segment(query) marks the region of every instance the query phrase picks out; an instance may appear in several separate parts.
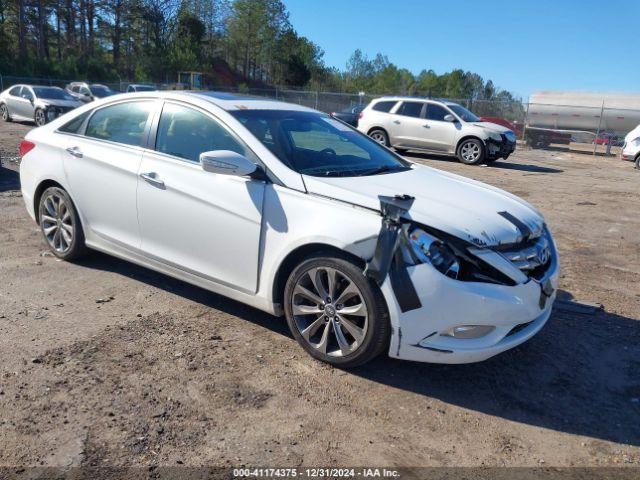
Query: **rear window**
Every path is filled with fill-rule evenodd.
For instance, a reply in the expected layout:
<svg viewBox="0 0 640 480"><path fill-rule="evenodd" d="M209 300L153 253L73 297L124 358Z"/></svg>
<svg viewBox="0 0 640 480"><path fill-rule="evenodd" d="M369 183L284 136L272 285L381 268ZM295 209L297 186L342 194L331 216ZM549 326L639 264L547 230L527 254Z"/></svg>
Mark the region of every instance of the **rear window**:
<svg viewBox="0 0 640 480"><path fill-rule="evenodd" d="M372 110L378 111L381 112L389 112L397 102L395 101L381 101L379 102L378 102L372 106Z"/></svg>
<svg viewBox="0 0 640 480"><path fill-rule="evenodd" d="M77 134L85 120L91 112L89 111L76 117L62 126L58 129L60 132Z"/></svg>
<svg viewBox="0 0 640 480"><path fill-rule="evenodd" d="M424 104L424 102L403 102L399 109L395 112L399 115L420 118L421 114Z"/></svg>

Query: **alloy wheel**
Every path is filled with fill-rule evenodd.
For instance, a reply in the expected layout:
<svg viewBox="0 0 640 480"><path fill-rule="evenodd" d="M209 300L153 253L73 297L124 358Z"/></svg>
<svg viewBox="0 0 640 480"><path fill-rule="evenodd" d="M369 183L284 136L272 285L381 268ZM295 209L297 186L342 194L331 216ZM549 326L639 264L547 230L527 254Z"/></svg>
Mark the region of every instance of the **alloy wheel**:
<svg viewBox="0 0 640 480"><path fill-rule="evenodd" d="M73 216L64 197L58 193L50 193L44 199L42 203L42 210L40 216L40 224L45 237L50 247L58 253L63 254L67 252L72 246L75 231L73 221Z"/></svg>
<svg viewBox="0 0 640 480"><path fill-rule="evenodd" d="M370 138L379 143L386 146L387 142L386 137L383 132L379 131L375 131L370 134Z"/></svg>
<svg viewBox="0 0 640 480"><path fill-rule="evenodd" d="M367 333L369 316L362 292L348 276L333 267L316 267L307 271L300 276L293 290L292 301L292 312L295 325L305 342L322 354L335 357L341 357L355 352L363 343Z"/></svg>
<svg viewBox="0 0 640 480"><path fill-rule="evenodd" d="M465 161L471 163L475 162L480 158L481 152L480 146L476 142L468 141L463 144L461 148L461 154Z"/></svg>
<svg viewBox="0 0 640 480"><path fill-rule="evenodd" d="M40 109L37 109L35 113L35 119L36 125L41 126L45 125L46 123L46 117L44 111Z"/></svg>
<svg viewBox="0 0 640 480"><path fill-rule="evenodd" d="M8 119L8 110L6 106L6 105L2 104L4 105L0 105L0 110L3 121L7 121Z"/></svg>

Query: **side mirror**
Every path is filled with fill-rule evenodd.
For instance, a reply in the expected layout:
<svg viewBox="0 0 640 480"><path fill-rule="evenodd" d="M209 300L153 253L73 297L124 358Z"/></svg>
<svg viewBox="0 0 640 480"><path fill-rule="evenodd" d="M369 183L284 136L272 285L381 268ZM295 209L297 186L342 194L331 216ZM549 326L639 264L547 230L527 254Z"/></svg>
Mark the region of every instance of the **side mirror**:
<svg viewBox="0 0 640 480"><path fill-rule="evenodd" d="M456 122L456 118L451 114L446 114L443 119L448 122Z"/></svg>
<svg viewBox="0 0 640 480"><path fill-rule="evenodd" d="M226 175L241 176L246 176L256 172L257 166L244 156L235 152L227 150L217 150L200 153L199 159L203 170L208 172Z"/></svg>

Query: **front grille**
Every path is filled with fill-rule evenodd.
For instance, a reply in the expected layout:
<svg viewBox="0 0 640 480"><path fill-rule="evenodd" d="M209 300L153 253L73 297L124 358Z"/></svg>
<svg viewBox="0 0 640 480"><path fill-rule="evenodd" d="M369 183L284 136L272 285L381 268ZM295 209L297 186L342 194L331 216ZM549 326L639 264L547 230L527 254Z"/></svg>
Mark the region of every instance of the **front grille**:
<svg viewBox="0 0 640 480"><path fill-rule="evenodd" d="M539 237L527 240L518 244L502 247L497 250L516 267L528 276L537 279L541 279L546 273L552 262L552 250L550 241L545 231Z"/></svg>

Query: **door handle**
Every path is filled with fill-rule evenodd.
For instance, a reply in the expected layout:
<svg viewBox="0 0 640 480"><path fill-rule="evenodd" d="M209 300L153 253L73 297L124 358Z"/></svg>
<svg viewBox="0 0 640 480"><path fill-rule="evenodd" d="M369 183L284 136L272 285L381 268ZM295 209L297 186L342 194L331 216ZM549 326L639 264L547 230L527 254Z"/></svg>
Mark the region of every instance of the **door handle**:
<svg viewBox="0 0 640 480"><path fill-rule="evenodd" d="M164 182L160 179L158 177L157 173L153 172L149 172L147 173L142 173L141 172L140 177L149 183L155 186L162 188L166 187L165 186Z"/></svg>
<svg viewBox="0 0 640 480"><path fill-rule="evenodd" d="M399 124L402 123L398 120L394 120L393 123L395 124Z"/></svg>
<svg viewBox="0 0 640 480"><path fill-rule="evenodd" d="M82 158L84 156L79 148L80 147L75 146L73 147L66 148L66 151L71 155L78 158Z"/></svg>
<svg viewBox="0 0 640 480"><path fill-rule="evenodd" d="M429 124L425 124L424 123L423 128L429 129L431 128Z"/></svg>

